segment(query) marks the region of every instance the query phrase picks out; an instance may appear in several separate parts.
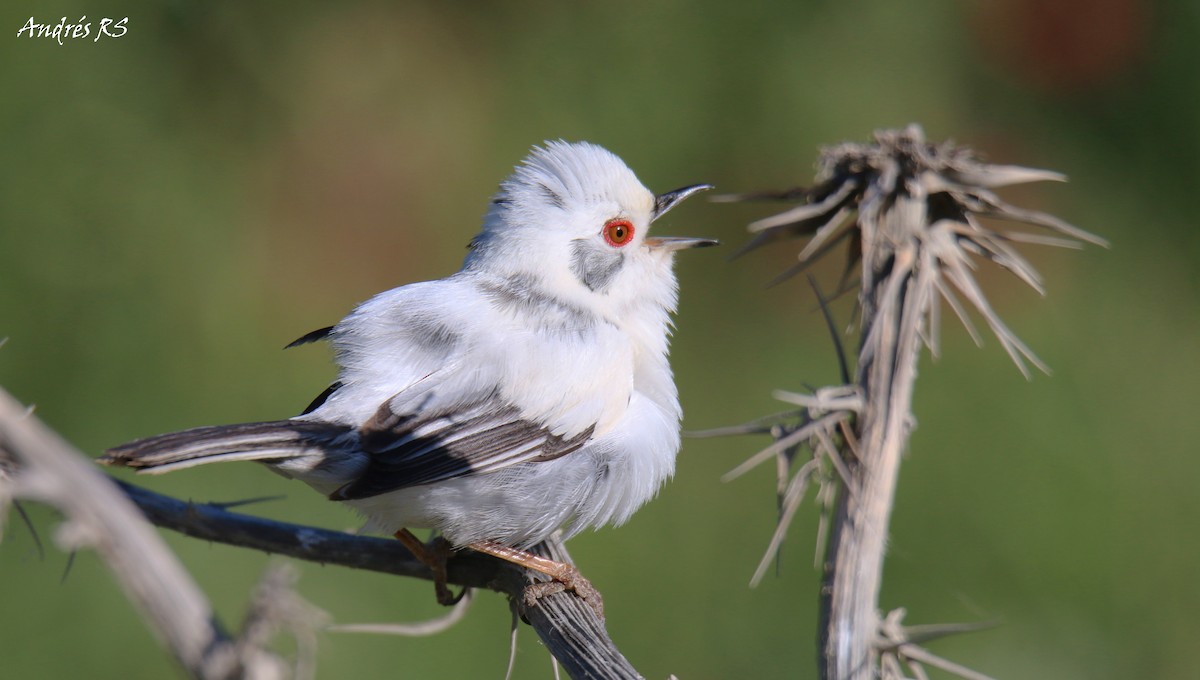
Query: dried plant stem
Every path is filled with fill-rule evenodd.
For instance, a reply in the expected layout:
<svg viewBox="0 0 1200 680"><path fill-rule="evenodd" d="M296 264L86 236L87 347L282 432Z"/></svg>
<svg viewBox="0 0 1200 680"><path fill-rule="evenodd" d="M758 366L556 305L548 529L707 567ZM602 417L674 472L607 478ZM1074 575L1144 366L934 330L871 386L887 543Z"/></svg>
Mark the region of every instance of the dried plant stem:
<svg viewBox="0 0 1200 680"><path fill-rule="evenodd" d="M873 344L860 353L858 380L868 400L859 421L857 457L847 460L850 488L841 488L823 571L821 645L822 678L872 677L877 664L873 643L880 619L877 608L889 522L901 458L909 439L911 403L921 342L921 322L929 302L923 285L910 286L915 253L910 249L896 255L892 274L864 294L864 319L872 318L863 335Z"/></svg>
<svg viewBox="0 0 1200 680"><path fill-rule="evenodd" d="M69 520L58 537L70 547L93 547L108 565L130 600L143 612L149 627L163 642L190 676L199 679L279 677L282 661L263 650L242 647L219 627L207 598L134 505L91 464L5 392L0 389L0 450L6 453L15 472L8 481L16 488L13 495L57 506Z"/></svg>

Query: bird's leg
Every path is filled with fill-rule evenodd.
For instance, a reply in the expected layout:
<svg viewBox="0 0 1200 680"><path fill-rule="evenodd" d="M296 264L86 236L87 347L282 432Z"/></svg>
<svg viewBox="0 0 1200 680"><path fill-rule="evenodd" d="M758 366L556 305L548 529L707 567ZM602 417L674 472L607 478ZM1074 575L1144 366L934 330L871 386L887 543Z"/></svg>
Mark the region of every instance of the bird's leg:
<svg viewBox="0 0 1200 680"><path fill-rule="evenodd" d="M528 584L524 592L526 606L535 606L540 598L566 590L573 591L593 608L599 618L604 620L603 603L601 595L575 566L537 555L530 552L506 546L493 541L481 541L466 545L472 549L550 576L553 581Z"/></svg>
<svg viewBox="0 0 1200 680"><path fill-rule="evenodd" d="M439 536L433 539L429 545L423 544L409 529L403 528L394 533L394 537L400 541L415 557L432 571L437 600L441 605L450 606L458 603L466 592L466 587L457 596L453 594L447 583L447 563L450 553L449 543Z"/></svg>

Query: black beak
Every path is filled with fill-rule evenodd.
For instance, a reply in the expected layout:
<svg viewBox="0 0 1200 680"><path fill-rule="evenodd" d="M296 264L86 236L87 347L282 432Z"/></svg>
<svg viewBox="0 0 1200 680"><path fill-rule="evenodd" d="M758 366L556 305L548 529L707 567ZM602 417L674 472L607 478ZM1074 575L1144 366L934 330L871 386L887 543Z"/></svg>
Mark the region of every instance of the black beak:
<svg viewBox="0 0 1200 680"><path fill-rule="evenodd" d="M681 188L658 195L655 199L655 206L651 216L651 223L664 215L676 205L684 199L692 195L701 191L712 189L713 185L703 184L699 184Z"/></svg>

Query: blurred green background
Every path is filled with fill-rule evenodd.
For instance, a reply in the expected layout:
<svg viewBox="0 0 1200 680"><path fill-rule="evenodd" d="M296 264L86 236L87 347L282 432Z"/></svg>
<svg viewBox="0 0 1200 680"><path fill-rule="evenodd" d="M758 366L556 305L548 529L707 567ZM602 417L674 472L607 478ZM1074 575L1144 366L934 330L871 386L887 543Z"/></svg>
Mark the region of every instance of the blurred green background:
<svg viewBox="0 0 1200 680"><path fill-rule="evenodd" d="M302 408L333 376L325 348L279 349L306 331L331 323L374 292L455 271L497 184L534 142L587 138L619 153L655 191L706 181L725 191L783 188L810 181L817 147L920 121L930 139L955 138L996 161L1062 170L1072 182L1019 188L1005 197L1058 215L1112 240L1111 251L1026 249L1048 280L1045 300L987 266L981 277L997 309L1055 371L1025 382L993 340L977 351L963 330L947 323L941 359L923 358L916 403L919 424L900 482L881 605L908 608L908 623L999 620L1000 628L932 644L933 651L999 678L1194 678L1200 529L1197 387L1200 377L1200 244L1192 201L1200 185L1200 15L1190 0L833 2L377 3L13 2L0 9L0 116L0 338L0 383L89 455L132 438L196 425L287 417ZM605 595L612 637L647 678L815 677L815 510L798 515L776 575L753 590L746 585L774 527L774 473L767 467L729 484L718 479L765 440L685 440L677 478L627 526L574 539L572 554ZM718 237L729 245L680 257L682 295L673 354L688 429L733 424L782 409L769 393L838 380L831 344L803 280L763 289L796 255L793 243L726 262L748 223L771 208L691 202L657 227L661 233ZM81 552L64 581L67 556L53 548L39 558L29 532L11 517L0 550L0 676L158 678L177 674L95 556ZM319 678L503 678L510 616L500 597L485 595L459 627L427 640L327 633L320 638ZM259 514L337 528L354 526L353 515L254 465L231 465L139 480L156 491L208 502L286 493L287 499L252 507ZM339 622L410 621L438 614L430 585L302 563L299 591ZM232 628L269 557L166 535ZM13 36L27 22L77 21L93 22L91 38L63 41ZM516 678L551 678L551 660L528 628L520 632ZM130 17L125 37L92 42L100 19ZM49 508L27 507L44 541L52 542L59 519ZM841 263L831 262L817 273L831 290Z"/></svg>

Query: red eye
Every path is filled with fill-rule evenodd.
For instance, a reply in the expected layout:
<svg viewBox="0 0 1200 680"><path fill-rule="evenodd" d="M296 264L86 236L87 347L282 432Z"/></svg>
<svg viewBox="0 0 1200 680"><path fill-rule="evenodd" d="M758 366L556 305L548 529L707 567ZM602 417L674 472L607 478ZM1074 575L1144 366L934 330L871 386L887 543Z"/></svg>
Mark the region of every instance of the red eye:
<svg viewBox="0 0 1200 680"><path fill-rule="evenodd" d="M606 222L602 233L606 241L610 246L617 247L621 247L629 243L632 239L634 232L634 228L632 224L629 220L621 219L614 219Z"/></svg>

